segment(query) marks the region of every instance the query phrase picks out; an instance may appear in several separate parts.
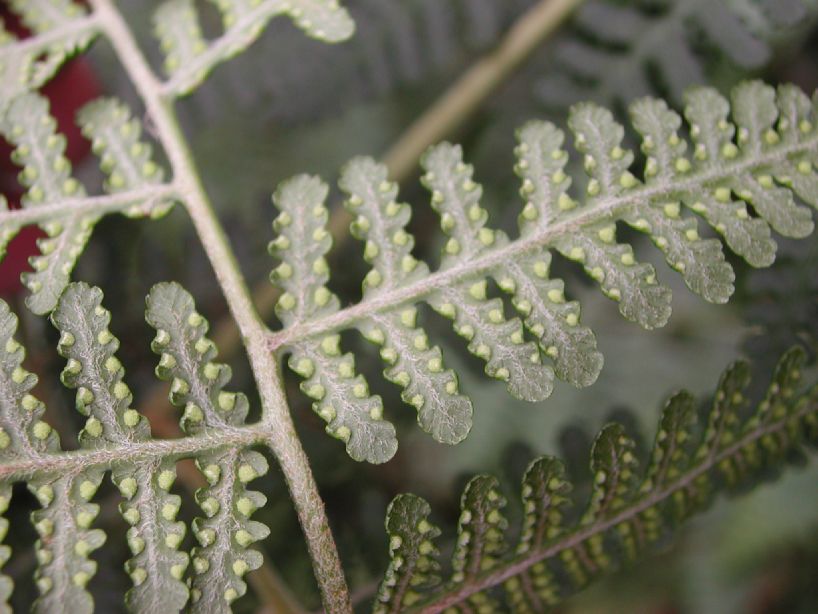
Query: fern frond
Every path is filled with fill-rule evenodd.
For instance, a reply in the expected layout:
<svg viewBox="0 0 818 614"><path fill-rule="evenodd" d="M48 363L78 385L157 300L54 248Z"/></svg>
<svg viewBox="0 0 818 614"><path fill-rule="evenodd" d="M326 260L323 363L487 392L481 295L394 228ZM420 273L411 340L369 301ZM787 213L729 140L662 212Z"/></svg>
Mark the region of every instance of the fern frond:
<svg viewBox="0 0 818 614"><path fill-rule="evenodd" d="M527 469L522 484L523 526L515 551L499 555L507 545L504 520L499 512L504 500L493 477L481 475L471 480L464 493L451 579L439 584L426 570L437 569L433 539L440 533L428 523L429 506L422 498L401 494L389 507L386 524L390 539L391 569L408 564L396 583L394 573L386 573L373 612L439 612L459 606L474 610L491 597L485 592L500 588L508 606L519 612L542 612L610 569L633 560L691 514L707 507L718 490L732 491L766 469L783 464L787 456L806 443L818 441L818 386L799 389L804 351L795 347L780 360L766 395L747 419L735 412L746 403L747 363L736 363L723 374L703 432L694 433L691 422L695 407L689 393L677 393L665 406L647 470L640 474L633 441L619 424L607 425L596 439L591 454L593 484L589 502L577 521L567 525L563 519L570 484L564 479L562 462L548 456L535 460ZM475 607L464 605L470 599Z"/></svg>
<svg viewBox="0 0 818 614"><path fill-rule="evenodd" d="M24 167L19 179L28 189L21 211L9 212L4 200L0 205L0 258L9 242L26 224L39 223L48 236L37 243L42 253L30 259L34 271L22 277L31 294L26 301L31 310L42 315L52 311L100 216L117 210L127 215L159 217L168 211L178 193L174 185L163 183L163 169L151 159L151 147L140 139L141 124L121 101L102 98L89 104L77 115L85 136L93 141L94 152L101 157L102 170L109 176L105 188L111 197L87 196L84 187L71 176L71 167L64 155L65 138L56 132L56 122L49 114L47 100L31 91L47 81L69 55L84 48L101 29L101 15L69 0L15 0L12 7L38 36L19 42L0 25L0 74L9 86L0 96L0 133L15 146L13 161ZM214 41L206 41L199 30L198 16L191 2L184 0L170 0L159 7L155 16L157 31L167 55L166 65L173 78L163 85L166 96L178 96L196 87L216 64L244 50L256 39L271 17L287 13L307 35L326 41L338 41L350 36L355 25L336 0L251 0L226 0L217 3L224 17L225 32Z"/></svg>
<svg viewBox="0 0 818 614"><path fill-rule="evenodd" d="M87 15L83 6L70 0L12 0L10 8L33 34L31 38L20 41L0 26L0 73L4 86L0 95L0 113L17 96L37 89L49 80L69 57L84 50L98 33L98 25L95 18Z"/></svg>
<svg viewBox="0 0 818 614"><path fill-rule="evenodd" d="M28 208L73 197L85 198L85 189L71 174L71 165L64 156L65 138L56 133L56 122L49 114L47 100L35 94L27 94L14 100L7 110L1 126L3 135L14 144L13 161L24 168L18 177L28 190L22 200L23 207ZM32 258L33 272L24 274L23 281L32 293L25 303L36 313L43 314L54 308L61 292L68 283L71 270L83 249L98 218L95 214L80 216L67 216L50 220L41 226L48 236L37 242L42 255Z"/></svg>
<svg viewBox="0 0 818 614"><path fill-rule="evenodd" d="M404 604L409 605L419 597L417 590L434 586L440 582L439 574L440 566L436 558L439 554L433 540L440 535L440 530L429 522L428 518L431 513L431 507L425 500L412 494L402 494L395 497L389 505L387 512L386 528L389 535L389 548L390 562L383 581L380 585L377 598L373 610L375 614L397 613L401 611Z"/></svg>
<svg viewBox="0 0 818 614"><path fill-rule="evenodd" d="M172 97L185 95L197 87L214 67L243 51L257 39L269 20L279 15L288 15L298 27L311 37L327 42L338 42L350 37L355 27L347 12L334 0L214 0L223 16L224 32L213 41L205 40L199 24L197 12L191 0L166 0L154 13L155 30L165 54L165 69L170 77L164 87L165 94Z"/></svg>
<svg viewBox="0 0 818 614"><path fill-rule="evenodd" d="M486 296L486 280L445 288L430 299L430 305L442 315L453 320L455 331L470 342L468 350L485 361L487 375L507 382L508 392L517 398L535 401L547 398L552 391L553 371L542 364L540 353L534 343L524 341L522 323L516 318L507 321L503 313L502 302L498 299L489 300ZM472 169L463 163L461 147L444 144L430 149L421 162L426 172L421 179L432 194L432 207L440 214L442 230L451 237L444 247L441 265L442 270L468 265L472 261L508 243L505 235L485 226L488 214L479 204L483 189L472 180Z"/></svg>
<svg viewBox="0 0 818 614"><path fill-rule="evenodd" d="M468 349L486 362L486 374L506 382L511 395L534 402L550 395L554 374L578 387L593 384L603 363L592 332L581 325L579 304L566 301L562 281L549 275L553 250L581 264L605 295L618 303L622 315L649 330L665 325L670 315L671 290L659 283L653 266L637 262L631 245L617 241L616 224L622 222L648 235L693 291L712 303L725 303L733 291L734 275L718 240L701 237L695 214L709 224L737 254L754 266L769 266L776 252L771 230L788 237L805 237L815 229L811 212L800 200L818 209L818 134L816 105L794 86L770 87L756 81L735 87L731 105L712 88L690 89L685 114L692 138L689 144L680 135L683 120L662 101L645 98L630 107L645 156L644 168L636 169L633 153L623 147L624 130L607 110L589 102L574 106L567 122L583 160L588 182L576 181L584 189L572 191L562 130L549 123L531 122L518 131L517 166L524 205L519 219L520 237L514 240L487 225L487 212L479 205L482 191L456 145L433 146L422 159L423 179L447 236L439 270L432 273L412 256L413 239L404 229L409 217L408 207L397 203L397 188L386 179L386 169L371 160L355 159L344 172L340 187L350 195L346 207L357 216L351 231L366 242L364 256L374 267L365 277L363 300L343 309L325 286L328 276L324 255L330 248L324 204L328 189L316 179L300 176L284 184L275 201L281 210L273 252L282 261L271 278L283 291L276 310L285 327L269 337L271 351L291 352L290 365L307 380L302 386L334 433L346 441L353 458L384 461L395 451L394 432L382 417L380 400L369 396L365 381L355 378L352 355L341 355L338 332L355 327L378 346L390 367L385 376L404 388L403 399L418 409L420 425L440 440L455 444L469 429L470 410L436 348L430 349L427 333L416 322L415 303L423 301L454 322L454 330L469 341ZM488 277L508 294L521 319L506 317L501 299L487 297Z"/></svg>
<svg viewBox="0 0 818 614"><path fill-rule="evenodd" d="M141 122L133 118L127 106L120 101L112 98L96 99L79 110L77 119L84 136L92 142L92 149L100 159L100 166L108 177L105 187L106 193L117 194L145 190L162 185L164 170L152 160L152 146L140 139L142 128ZM123 211L126 215L137 217L148 215L155 218L165 215L173 204L173 200L165 200L158 193L156 198L146 198L144 202Z"/></svg>
<svg viewBox="0 0 818 614"><path fill-rule="evenodd" d="M38 222L48 236L37 241L41 254L31 258L32 272L23 274L23 281L31 292L25 303L37 314L46 314L54 308L60 295L69 282L72 269L84 249L101 214L113 210L126 210L129 215L160 215L168 211L170 188L159 184L162 172L150 159L148 146L138 140L139 129L136 122L127 120L127 112L121 104L110 101L94 102L78 115L86 133L95 141L95 152L104 153L107 148L114 148L116 153L108 152L102 160L102 168L112 173L106 188L117 193L113 198L88 197L82 184L72 176L70 163L65 157L65 136L56 132L56 121L49 113L47 100L38 94L23 94L10 104L0 122L0 131L15 147L12 155L14 162L24 168L19 175L20 180L28 189L22 200L23 211L0 213L3 247L27 223ZM105 108L118 110L107 118L97 117Z"/></svg>
<svg viewBox="0 0 818 614"><path fill-rule="evenodd" d="M247 547L270 533L265 526L249 518L266 501L262 494L248 490L246 484L267 471L266 459L248 448L262 439L259 429L244 425L248 404L245 396L223 390L230 376L229 367L213 362L217 348L204 336L208 325L195 309L191 296L176 284L157 284L149 295L147 320L158 329L153 348L162 354L157 375L173 379L171 398L186 407L182 423L189 437L170 440L153 440L146 419L131 407L133 396L123 380L124 369L115 354L120 342L109 331L110 314L102 305L102 291L79 282L66 287L50 319L61 333L57 351L67 360L61 379L67 387L76 389L76 408L88 418L79 436L80 450L61 453L57 433L41 419L46 407L30 393L37 379L22 368L23 350L14 338L18 320L0 300L0 428L0 508L7 508L13 481L25 481L42 506L31 515L41 540L37 544L39 598L35 611L92 612L93 602L85 587L95 574L97 564L88 556L105 541L105 533L91 527L100 507L91 501L107 469L123 498L119 510L130 527L126 536L133 557L125 565L133 584L125 599L131 611L181 611L191 597L191 611L210 611L215 604L227 605L247 590L241 576L261 565L261 554ZM192 551L193 579L186 578L189 556L179 549L187 527L175 519L181 504L180 496L169 493L176 476L176 460L192 456L209 483L195 495L207 517L194 520L194 531L202 546ZM0 597L9 591L9 581L0 577ZM0 559L7 558L9 550L0 547Z"/></svg>
<svg viewBox="0 0 818 614"><path fill-rule="evenodd" d="M384 374L387 379L403 388L402 399L417 409L419 425L437 440L446 443L456 443L466 436L471 427L472 405L470 399L460 394L456 374L445 368L440 349L426 345L426 333L416 327L416 308L410 307L375 316L363 322L358 328L366 338L381 347L380 354L387 366ZM344 202L348 210L357 217L350 229L356 237L366 242L364 256L373 266L364 283L364 298L372 298L428 275L428 267L414 258L411 253L414 243L413 237L404 230L411 216L410 206L396 203L397 186L387 181L386 169L370 159L360 158L351 161L342 174L339 185L350 197Z"/></svg>
<svg viewBox="0 0 818 614"><path fill-rule="evenodd" d="M379 463L390 459L398 447L394 427L383 419L383 405L380 397L370 395L368 385L362 375L356 375L352 354L342 354L339 348L340 336L334 333L318 338L311 338L292 344L289 366L305 379L300 387L314 401L313 410L327 422L326 432L345 442L347 451L353 459ZM329 216L324 204L329 188L316 177L299 176L281 185L273 198L281 212L274 224L280 236L270 244L270 252L282 260L270 278L284 290L275 308L280 318L287 324L301 322L317 316L333 314L339 310L339 299L326 288L328 268L324 255L330 248L331 238L325 228Z"/></svg>
<svg viewBox="0 0 818 614"><path fill-rule="evenodd" d="M249 519L254 511L265 504L266 498L260 493L246 489L246 484L267 472L267 461L257 451L229 448L198 455L196 462L209 484L196 493L196 498L206 517L194 520L194 532L201 546L192 551L194 574L191 584L191 601L196 611L210 611L218 605L224 608L247 591L243 576L261 565L262 555L248 546L268 536L269 530L265 525ZM171 402L185 409L181 424L187 434L201 434L213 430L227 430L244 424L249 403L243 394L223 390L231 376L230 367L213 361L217 353L215 345L205 336L209 325L196 311L193 299L179 284L165 283L154 286L147 300L146 320L158 331L151 348L161 356L156 372L160 378L171 380Z"/></svg>
<svg viewBox="0 0 818 614"><path fill-rule="evenodd" d="M8 243L16 236L23 224L14 220L13 222L0 222L0 261L5 256ZM4 195L0 195L0 221L3 215L8 213L9 209L7 200Z"/></svg>
<svg viewBox="0 0 818 614"><path fill-rule="evenodd" d="M35 477L27 485L42 507L32 513L32 521L39 535L36 547L38 565L35 577L40 596L35 605L35 612L59 611L63 609L85 613L92 609L92 599L84 587L96 571L96 563L88 556L106 540L102 530L90 528L98 512L98 505L89 502L100 484L104 470L92 468L52 476L46 475ZM57 433L41 418L46 408L30 391L38 379L22 367L24 351L14 338L17 327L17 317L0 301L0 342L2 346L2 405L0 409L2 456L3 462L56 457L61 453ZM6 497L4 506L8 505L10 483L4 483Z"/></svg>
<svg viewBox="0 0 818 614"><path fill-rule="evenodd" d="M67 387L77 389L76 407L83 414L89 416L79 437L81 446L92 448L112 445L127 446L150 438L150 428L146 420L134 409L129 407L134 398L123 380L124 371L115 353L119 345L118 341L109 331L110 314L103 308L101 291L81 283L68 285L52 315L52 320L61 333L58 351L68 362L61 379ZM185 532L184 524L174 520L180 505L180 497L167 493L175 480L175 462L171 459L158 459L154 462L131 466L124 465L113 468L112 478L125 499L119 509L130 526L127 537L133 557L125 564L134 585L126 596L126 602L132 610L146 612L164 608L178 610L186 603L188 594L187 588L181 581L188 562L186 553L177 551Z"/></svg>
<svg viewBox="0 0 818 614"><path fill-rule="evenodd" d="M505 0L346 0L344 4L355 22L355 34L341 46L331 46L314 44L284 22L271 23L265 35L258 40L256 53L244 54L233 62L230 72L216 73L210 78L217 86L199 93L192 102L195 114L208 121L225 105L273 118L278 122L297 123L333 115L354 103L382 98L404 87L412 87L423 80L442 76L461 65L464 60L493 47L524 10L534 5L535 0L509 1ZM270 57L298 59L281 65L270 65ZM237 84L252 78L253 88L237 88Z"/></svg>

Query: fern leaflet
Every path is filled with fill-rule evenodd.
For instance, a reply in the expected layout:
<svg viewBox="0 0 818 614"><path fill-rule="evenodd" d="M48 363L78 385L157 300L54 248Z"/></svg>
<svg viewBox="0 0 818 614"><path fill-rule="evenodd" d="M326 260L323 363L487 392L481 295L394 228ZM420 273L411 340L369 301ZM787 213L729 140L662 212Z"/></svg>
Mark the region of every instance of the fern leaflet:
<svg viewBox="0 0 818 614"><path fill-rule="evenodd" d="M243 51L258 38L268 21L278 15L285 14L291 17L296 25L311 37L328 42L338 42L350 37L354 29L354 24L345 10L334 0L221 0L214 2L222 13L224 29L223 34L213 41L206 41L199 25L197 12L191 0L166 0L154 13L155 30L165 53L165 68L170 77L163 87L168 96L179 96L189 93L201 83L213 67Z"/></svg>
<svg viewBox="0 0 818 614"><path fill-rule="evenodd" d="M48 81L69 57L85 49L97 34L98 25L94 16L88 16L83 6L70 0L11 0L10 9L19 16L23 24L37 36L19 43L13 34L7 32L0 20L0 77L4 85L0 98L0 113L16 97L40 87Z"/></svg>
<svg viewBox="0 0 818 614"><path fill-rule="evenodd" d="M12 2L12 8L37 36L19 42L0 26L0 75L8 85L0 96L0 134L15 146L13 160L23 168L19 179L28 190L23 200L23 212L10 212L4 199L0 204L0 257L4 256L7 244L26 224L39 223L48 236L38 242L41 253L30 260L34 270L23 277L31 293L26 305L38 315L51 313L92 233L93 227L103 214L120 211L132 216L160 217L166 213L178 196L175 184L163 182L164 170L151 159L151 146L140 138L142 127L124 103L110 98L93 101L77 114L85 136L91 140L108 180L104 186L109 196L87 196L83 185L71 176L71 166L64 156L65 138L56 132L56 121L50 116L46 99L32 91L44 84L70 55L85 48L102 28L98 13L87 14L85 8L68 0L40 0ZM187 93L200 84L213 67L247 48L258 36L268 21L279 14L287 14L310 36L333 43L352 35L353 23L336 0L272 0L245 2L237 0L218 3L224 17L225 32L214 41L205 41L199 30L198 16L192 4L183 0L168 0L155 13L156 30L166 54L166 67L172 78L163 84L164 95L171 98Z"/></svg>
<svg viewBox="0 0 818 614"><path fill-rule="evenodd" d="M36 215L41 208L41 214L30 221L44 221L40 224L47 236L37 242L41 253L30 260L34 271L23 275L23 281L31 292L25 303L37 314L45 314L53 310L60 295L69 282L72 269L83 250L102 211L109 209L125 209L129 215L162 215L168 211L167 190L160 183L162 171L150 158L150 147L139 140L139 127L122 104L114 101L94 101L80 111L79 119L86 134L94 140L94 150L103 155L102 166L113 174L105 188L116 196L111 199L87 197L83 185L71 175L71 165L64 156L65 138L56 132L56 120L48 113L48 101L37 93L20 95L11 103L0 121L0 132L16 146L12 154L14 162L24 168L18 176L28 190L22 200L23 208ZM16 212L7 212L2 220L2 252L8 242L29 219ZM94 121L103 108L116 109L104 127ZM56 211L53 206L60 203Z"/></svg>
<svg viewBox="0 0 818 614"><path fill-rule="evenodd" d="M704 428L699 432L694 429L695 402L687 392L676 393L665 406L646 470L640 474L633 441L619 424L607 425L596 438L591 454L592 492L584 512L567 523L571 484L564 478L564 465L553 457L541 457L530 464L522 480L523 522L516 548L508 552L502 508L506 504L495 479L489 476L473 477L464 493L450 580L443 582L429 571L439 569L434 539L441 532L429 522L430 506L418 496L401 494L390 503L386 523L391 563L374 605L373 612L440 612L456 606L477 611L503 597L514 612L543 612L606 571L633 560L683 520L706 507L718 490L733 491L766 468L778 466L804 443L818 441L818 385L801 391L798 386L805 353L796 347L781 358L765 397L748 418L741 417L747 408L748 364L737 362L723 374Z"/></svg>
<svg viewBox="0 0 818 614"><path fill-rule="evenodd" d="M148 298L147 321L158 329L153 347L161 356L156 374L173 380L170 399L185 408L181 424L190 437L163 441L153 440L146 419L130 406L134 398L123 380L124 369L115 354L119 344L108 328L110 315L101 304L102 292L83 283L69 284L50 317L61 333L58 350L67 361L62 374L63 384L76 390L76 408L88 418L79 436L80 451L62 454L56 433L41 417L46 407L29 392L37 379L21 367L24 351L14 338L18 319L0 301L0 372L3 394L0 398L0 454L2 458L2 507L8 507L12 481L25 479L42 507L31 515L40 537L37 547L38 568L36 574L40 595L35 611L91 612L94 604L85 587L95 575L96 563L88 556L106 540L103 530L92 528L99 506L91 501L107 470L123 497L119 510L130 527L126 537L133 557L125 565L133 584L125 599L130 610L138 612L163 611L210 611L216 606L225 608L247 590L241 576L261 565L261 554L248 546L269 534L267 527L249 518L266 501L262 494L247 489L246 484L267 471L266 459L248 448L262 436L244 425L248 404L244 396L223 390L230 377L230 368L212 361L217 349L206 337L207 322L196 312L192 297L177 284L157 284ZM169 492L176 478L175 464L180 457L194 457L208 484L195 495L206 517L194 520L193 530L201 545L191 555L179 549L186 531L185 524L175 519L182 500ZM0 585L4 595L10 592L10 580L2 578ZM193 577L188 577L188 558L192 558ZM8 548L2 548L0 557L8 558Z"/></svg>
<svg viewBox="0 0 818 614"><path fill-rule="evenodd" d="M605 295L618 303L622 315L648 329L664 326L671 313L671 290L659 283L653 266L637 261L631 245L617 241L616 224L620 221L648 235L693 291L713 303L726 303L733 291L734 272L722 253L721 241L699 235L697 216L709 224L732 250L756 267L771 265L776 247L771 230L787 237L805 237L815 229L811 212L800 200L818 209L816 104L794 86L770 87L757 81L740 84L732 92L732 106L712 88L690 89L685 110L692 143L681 138L682 118L659 99L643 98L631 105L634 127L642 138L645 167L636 169L633 153L623 147L624 130L607 110L589 102L574 106L567 121L588 176L581 194L571 188L563 132L550 123L532 121L519 130L516 171L522 180L520 192L525 202L519 218L520 237L514 240L487 225L487 214L480 204L481 191L459 147L444 143L430 148L422 160L423 180L447 236L439 270L433 273L410 253L414 240L405 229L411 210L397 201L397 187L387 180L385 168L369 159L355 159L343 170L340 187L349 196L345 206L356 216L351 233L365 242L364 257L374 268L364 277L362 301L344 309L325 286L329 273L323 256L330 248L324 203L328 188L316 178L300 176L282 184L274 201L281 210L271 251L280 261L271 278L283 291L276 308L285 328L270 335L270 350L291 353L289 365L306 380L301 388L315 400L314 409L329 423L326 430L345 441L352 458L380 462L388 461L396 447L392 426L384 420L380 398L369 395L367 383L354 372L352 356L339 349L339 331L354 327L380 348L388 379L403 388L402 398L417 410L419 425L440 441L456 444L471 428L471 406L417 319L415 303L424 301L453 322L454 330L468 341L468 350L486 362L485 373L504 382L513 396L534 402L550 395L555 375L579 387L593 384L603 364L592 331L581 325L579 304L566 300L563 281L549 274L553 251L581 264ZM519 317L507 318L500 299L487 296L489 277L509 295Z"/></svg>

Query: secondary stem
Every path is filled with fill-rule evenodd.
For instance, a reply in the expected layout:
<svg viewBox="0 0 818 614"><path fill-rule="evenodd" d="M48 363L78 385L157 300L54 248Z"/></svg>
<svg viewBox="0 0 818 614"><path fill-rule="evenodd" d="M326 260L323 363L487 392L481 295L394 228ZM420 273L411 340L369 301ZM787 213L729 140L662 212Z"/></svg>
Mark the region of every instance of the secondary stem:
<svg viewBox="0 0 818 614"><path fill-rule="evenodd" d="M266 433L266 442L280 464L303 529L326 611L334 614L351 612L348 590L324 508L305 453L296 434L284 393L277 361L267 346L266 337L268 330L255 311L250 294L224 232L202 186L185 138L180 129L171 100L163 98L161 84L148 65L129 28L111 0L91 0L104 31L142 99L173 169L174 182L192 220L244 342L260 395L263 413L262 424Z"/></svg>
<svg viewBox="0 0 818 614"><path fill-rule="evenodd" d="M445 94L418 118L384 156L383 161L389 168L391 177L399 182L405 179L416 167L417 161L426 148L444 138L454 129L468 119L493 91L529 57L533 50L559 26L583 0L542 0L518 19L506 35L497 49L474 64L447 90Z"/></svg>

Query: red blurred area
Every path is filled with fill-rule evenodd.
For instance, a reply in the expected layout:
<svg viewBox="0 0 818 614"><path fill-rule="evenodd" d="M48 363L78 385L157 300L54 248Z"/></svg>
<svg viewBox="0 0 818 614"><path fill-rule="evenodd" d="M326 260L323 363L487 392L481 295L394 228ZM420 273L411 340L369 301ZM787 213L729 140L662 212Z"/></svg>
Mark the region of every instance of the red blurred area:
<svg viewBox="0 0 818 614"><path fill-rule="evenodd" d="M99 95L100 86L88 62L79 57L66 63L59 72L40 92L50 100L51 113L57 121L59 131L66 136L67 142L65 155L74 165L90 154L90 144L83 138L74 118L76 113L83 105ZM19 277L22 272L29 269L28 258L38 253L36 240L44 234L38 227L29 227L23 229L9 244L7 254L0 265L0 295L7 296L15 294L23 290ZM0 138L0 192L6 197L10 208L18 208L23 189L17 180L17 175L20 170L11 160L11 146ZM0 13L7 28L22 38L28 34L26 30L6 7L1 7Z"/></svg>

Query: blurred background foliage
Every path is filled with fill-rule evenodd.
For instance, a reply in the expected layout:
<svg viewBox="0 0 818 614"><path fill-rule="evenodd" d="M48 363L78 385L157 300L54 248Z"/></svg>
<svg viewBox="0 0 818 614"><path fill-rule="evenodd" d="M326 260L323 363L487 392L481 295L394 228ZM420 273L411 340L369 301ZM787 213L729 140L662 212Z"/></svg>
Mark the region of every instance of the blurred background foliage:
<svg viewBox="0 0 818 614"><path fill-rule="evenodd" d="M649 334L619 317L616 309L567 262L556 263L561 275L574 278L585 321L595 329L607 363L597 384L581 391L559 382L553 397L536 406L511 400L499 383L479 376L479 366L431 311L421 314L440 340L449 364L464 374L462 386L476 401L474 429L467 441L446 448L419 433L412 412L381 377L377 353L362 347L359 364L400 430L400 449L391 463L375 467L351 462L341 446L326 437L293 378L287 378L293 411L326 504L356 600L368 603L387 559L383 517L388 500L398 492L413 491L431 502L443 527L455 525L459 492L468 475L487 471L503 478L511 503L508 516L517 518L514 494L525 464L537 453L565 456L577 480L584 480L592 435L611 419L622 420L644 438L652 438L662 401L681 386L706 399L723 367L742 354L753 358L762 385L778 355L792 343L818 348L818 247L813 240L781 243L779 260L771 270L755 271L737 260L737 297L727 306L711 306L688 292L654 252L635 239L637 251L676 284L673 318L665 329ZM535 0L347 0L359 27L353 40L333 48L305 39L285 20L276 20L248 53L220 67L199 91L180 103L179 112L202 175L251 285L264 288L271 263L265 251L274 212L269 196L277 182L297 172L317 173L334 182L340 164L355 154L379 155L482 54L490 53ZM532 116L562 122L571 103L591 98L612 106L622 118L631 99L646 94L661 94L677 105L685 85L705 82L724 90L743 77L760 76L772 82L793 81L809 92L818 87L818 0L589 0L449 137L462 142L485 187L485 203L496 225L510 229L519 210L512 164L513 129ZM817 612L818 604L818 462L794 468L742 498L721 502L690 524L656 556L603 581L560 607L562 612L644 613ZM168 391L154 380L149 331L143 319L144 297L153 282L175 278L187 287L213 325L229 317L210 268L185 215L179 208L160 222L136 222L119 217L106 218L82 258L75 277L103 287L130 384L159 434L174 436L175 412L162 401ZM306 552L281 476L273 469L258 488L268 494L268 505L257 513L273 532L262 547L269 566L252 578L253 589L235 605L238 612L272 612L271 595L292 592L307 609L319 605ZM41 374L38 395L48 403L51 420L70 449L79 418L70 394L59 386L56 335L48 323L22 310L16 278L31 237L21 238L0 270L3 290L22 316L30 370ZM107 46L101 42L48 87L54 110L68 118L83 99L110 92L140 106ZM358 300L365 267L358 244L341 239L331 255L332 287L347 303ZM419 256L436 263L441 240L425 195L411 176L402 186L402 199L416 205L412 226ZM108 580L92 584L100 612L118 612L126 586L124 539L121 550L102 549L99 574ZM149 20L155 0L119 3L151 58L159 65ZM6 567L12 576L27 576L33 563L33 530L8 537L19 556ZM222 357L233 366L237 383L254 399L251 379L243 353L227 350ZM90 188L101 182L93 162L83 163L88 146L77 139L72 159ZM125 531L112 494L101 490L102 522ZM5 161L1 188L9 195L18 194L13 167ZM27 515L36 503L16 491L11 515ZM202 1L205 31L217 29L218 13ZM18 584L15 603L23 610L34 589ZM194 489L199 475L188 466L181 482ZM343 341L353 347L366 345L352 333ZM188 497L181 516L195 515Z"/></svg>

